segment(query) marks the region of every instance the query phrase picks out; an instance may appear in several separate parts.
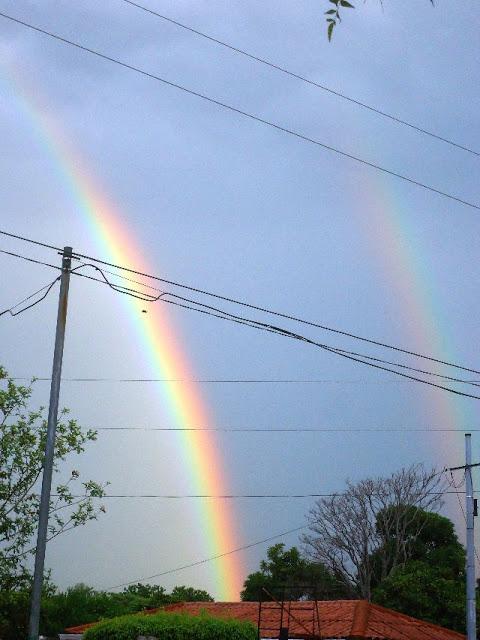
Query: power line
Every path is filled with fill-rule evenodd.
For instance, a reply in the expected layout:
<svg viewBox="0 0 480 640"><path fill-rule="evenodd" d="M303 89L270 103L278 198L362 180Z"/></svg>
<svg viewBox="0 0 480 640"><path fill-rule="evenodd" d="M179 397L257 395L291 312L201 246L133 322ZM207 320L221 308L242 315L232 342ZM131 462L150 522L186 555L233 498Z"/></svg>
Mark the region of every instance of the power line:
<svg viewBox="0 0 480 640"><path fill-rule="evenodd" d="M50 283L37 290L11 307L0 312L0 317L8 313L12 316L15 317L32 308L44 300L48 295L53 287L60 279L60 276ZM44 291L44 294L39 298L32 303L23 308L18 311L13 311L24 303L30 300L35 297Z"/></svg>
<svg viewBox="0 0 480 640"><path fill-rule="evenodd" d="M276 326L240 316L195 300L194 300L166 292L162 297L166 295L200 307L200 309L171 301L166 298L161 301L172 304L211 315L220 319L231 320L255 328L257 328L307 342L314 345L341 355L346 354L385 364L452 381L475 386L480 386L474 381L470 381L425 370L395 362L340 348L313 341L306 337ZM396 371L390 370L392 373L399 374Z"/></svg>
<svg viewBox="0 0 480 640"><path fill-rule="evenodd" d="M403 381L395 379L373 380L363 379L271 379L249 378L198 378L194 379L178 378L136 378L90 377L67 377L61 379L62 382L85 383L177 383L204 384L274 384L305 385L328 384L363 384L367 385L372 384L379 384L402 383ZM48 377L34 376L36 382L47 382L52 379ZM23 376L15 376L10 379L20 381L31 380L31 377ZM464 380L463 382L480 386L480 380Z"/></svg>
<svg viewBox="0 0 480 640"><path fill-rule="evenodd" d="M198 426L176 427L148 426L121 426L91 425L82 429L87 430L124 433L122 432L138 432L142 433L155 432L210 432L233 433L306 433L332 433L336 434L345 433L462 433L480 432L480 428L464 427L460 428L440 427L428 427L396 426L388 427L382 426L362 427L340 426L316 427L272 427L268 428L260 427L220 427Z"/></svg>
<svg viewBox="0 0 480 640"><path fill-rule="evenodd" d="M133 580L112 586L107 588L107 591L127 586L135 583L142 582L174 573L210 562L232 554L237 553L288 535L308 528L309 524L303 526L294 528L258 541L250 543L229 551L219 554L194 562L165 571L148 576L144 576Z"/></svg>
<svg viewBox="0 0 480 640"><path fill-rule="evenodd" d="M317 498L336 498L346 495L340 491L339 493L317 493L295 494L192 494L108 494L101 496L92 496L93 498L101 500L106 499L166 499L170 500L189 499L216 499L220 500L241 499L294 499ZM444 490L446 491L429 492L424 495L436 495L441 496L451 494L465 494L465 491L454 491ZM87 497L80 495L71 495L74 499ZM61 497L60 494L52 494L52 497Z"/></svg>
<svg viewBox="0 0 480 640"><path fill-rule="evenodd" d="M457 378L433 372L371 356L320 343L280 327L240 316L198 301L164 291L157 296L145 296L140 292L127 287L120 287L111 283L100 268L92 264L84 263L72 271L77 275L105 284L112 288L117 292L133 296L147 302L153 302L160 301L194 311L254 328L305 342L325 350L370 366L387 371L406 378L455 392L449 388L434 384L426 381L374 363L380 363L455 382L479 386L476 382ZM89 267L101 273L102 280L79 273L80 268ZM165 296L169 296L182 301L182 303L170 300Z"/></svg>
<svg viewBox="0 0 480 640"><path fill-rule="evenodd" d="M137 275L203 295L272 315L297 322L302 324L323 330L402 353L468 372L480 375L480 370L443 360L417 352L342 330L318 323L306 320L302 318L256 305L185 284L163 278L128 267L109 262L86 254L74 253L74 257L85 259ZM152 286L127 277L123 275L102 269L102 277L108 283L103 273L108 273L122 279L164 294L164 291ZM56 248L35 240L15 235L0 229L0 234L6 235L41 246L46 246L54 249ZM87 275L76 273L83 277L97 281L97 279ZM23 259L33 261L33 260L17 254L10 254ZM38 261L42 264L58 269L59 267ZM153 296L145 298L145 302L158 297ZM135 290L122 287L124 292ZM475 381L465 381L470 383Z"/></svg>
<svg viewBox="0 0 480 640"><path fill-rule="evenodd" d="M303 427L283 428L231 427L161 427L123 426L119 427L105 426L91 426L88 428L97 431L115 431L122 432L126 431L149 432L211 432L234 433L363 433L367 432L378 433L451 433L480 432L480 428L462 428L408 427L321 427Z"/></svg>
<svg viewBox="0 0 480 640"><path fill-rule="evenodd" d="M317 82L261 57L257 56L237 47L218 39L199 30L184 24L131 0L123 0L123 2L197 35L269 67L298 80L320 89L333 95L377 114L399 124L404 125L416 131L431 137L477 156L480 156L480 153L470 148L455 142L443 136L434 133L375 107Z"/></svg>
<svg viewBox="0 0 480 640"><path fill-rule="evenodd" d="M384 366L385 364L460 383L467 383L464 380L427 371L389 361L327 345L313 340L285 329L225 312L214 313L204 308L198 308L166 299L162 299L163 302L194 311L220 319L240 324L306 343L346 359L397 375L403 378L438 388L456 394L480 400L480 396L458 391L450 387L436 383ZM192 302L203 307L209 305L202 305L197 302ZM466 384L478 385L470 382Z"/></svg>
<svg viewBox="0 0 480 640"><path fill-rule="evenodd" d="M21 259L27 261L31 263L47 266L53 268L57 270L61 270L61 267L36 259L6 250L0 249L0 253ZM10 235L2 231L1 233L5 233L5 235Z"/></svg>
<svg viewBox="0 0 480 640"><path fill-rule="evenodd" d="M387 371L404 378L447 391L454 394L480 400L480 396L459 391L450 387L431 382L387 367L377 363L379 362L433 376L462 383L477 385L477 384L460 379L414 368L409 366L391 362L370 356L322 344L305 337L282 328L232 314L201 303L197 301L191 300L165 292L153 298L143 297L140 292L124 287L112 286L100 268L94 265L84 263L71 272L77 275L106 284L118 292L138 298L148 302L161 301L221 319L245 325L253 328L280 335L288 338L295 339L348 359L383 371ZM84 267L91 267L102 273L103 280L77 272ZM166 295L185 300L203 308L194 307L166 299Z"/></svg>
<svg viewBox="0 0 480 640"><path fill-rule="evenodd" d="M480 374L480 370L467 367L432 357L400 347L365 337L335 328L310 321L278 311L263 307L211 292L181 283L169 280L124 266L107 262L100 259L85 255L76 253L75 256L79 258L86 259L108 266L144 277L210 297L272 315L297 322L309 326L382 347L447 366L473 373ZM116 273L103 269L104 272L156 291L161 291L160 289Z"/></svg>
<svg viewBox="0 0 480 640"><path fill-rule="evenodd" d="M48 244L22 236L15 234L2 230L1 233L6 236L26 242L34 244L40 246L58 251L61 253L62 249L53 245ZM0 14L4 17L9 17L2 14Z"/></svg>
<svg viewBox="0 0 480 640"><path fill-rule="evenodd" d="M293 339L298 340L345 358L380 370L389 372L406 379L414 381L447 391L454 394L480 400L480 396L470 394L411 375L394 369L390 369L389 365L412 371L425 375L433 376L458 383L468 384L479 386L476 382L470 381L428 371L367 355L330 346L310 339L304 336L276 326L240 316L194 300L163 291L158 296L152 296L130 288L111 283L100 268L93 264L84 263L71 270L73 274L105 284L117 292L129 295L147 302L161 301L221 319L226 320ZM102 280L80 273L79 270L89 266L101 274ZM188 304L166 299L165 295L190 303Z"/></svg>
<svg viewBox="0 0 480 640"><path fill-rule="evenodd" d="M321 493L320 494L312 493L310 494L220 494L216 495L206 494L109 494L101 496L92 496L99 500L108 499L171 499L175 500L180 499L263 499L294 499L309 498L336 497L343 494ZM71 498L78 498L83 497L80 495L72 495ZM52 494L53 497L59 497L59 494ZM444 492L439 492L438 495L443 495Z"/></svg>
<svg viewBox="0 0 480 640"><path fill-rule="evenodd" d="M480 396L467 393L436 383L384 366L385 364L427 375L433 376L459 383L470 384L474 386L480 386L475 382L469 381L428 371L405 365L323 344L308 338L304 336L276 326L251 319L242 317L197 301L163 291L157 296L145 295L141 292L111 283L100 268L95 265L84 263L71 270L72 274L87 278L105 284L117 292L129 295L147 302L153 302L160 301L221 319L240 324L300 341L355 362L369 366L382 371L387 371L403 378L431 386L461 396L480 400ZM80 273L79 270L86 267L91 267L101 274L102 280ZM185 304L164 298L170 296L191 304Z"/></svg>
<svg viewBox="0 0 480 640"><path fill-rule="evenodd" d="M91 267L101 272L101 269L94 265L84 264L71 271L76 275L100 282L110 287L116 291L149 302L160 301L221 319L279 335L292 339L301 341L352 361L366 365L382 371L386 371L401 377L443 390L464 397L480 400L480 396L467 393L405 373L401 372L378 363L382 363L457 382L478 386L477 384L453 377L422 370L405 365L350 351L320 343L304 336L279 327L239 316L230 313L193 300L165 292L154 298L142 297L141 292L135 291L125 287L112 286L102 272L103 280L79 273L78 269L85 267ZM163 298L167 295L193 303L196 307Z"/></svg>
<svg viewBox="0 0 480 640"><path fill-rule="evenodd" d="M307 142L374 169L381 172L392 176L446 198L472 208L480 210L480 205L471 202L421 182L397 172L326 144L318 140L238 108L199 92L168 80L162 77L81 44L9 15L0 12L0 16L34 31L41 33L58 41L71 46L149 78L199 98L229 111L245 117Z"/></svg>

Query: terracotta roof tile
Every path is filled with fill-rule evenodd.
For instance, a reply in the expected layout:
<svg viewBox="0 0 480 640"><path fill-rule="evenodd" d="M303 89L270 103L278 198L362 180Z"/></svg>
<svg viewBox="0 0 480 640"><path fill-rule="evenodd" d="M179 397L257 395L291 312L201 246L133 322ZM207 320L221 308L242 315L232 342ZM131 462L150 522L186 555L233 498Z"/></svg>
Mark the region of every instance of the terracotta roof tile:
<svg viewBox="0 0 480 640"><path fill-rule="evenodd" d="M261 609L261 636L267 638L279 637L280 626L289 627L289 638L346 638L354 640L465 640L465 636L461 634L430 623L424 622L411 617L362 600L313 601L295 601L283 603L283 608L275 602L263 602ZM183 602L139 613L139 615L149 615L160 611L184 613L197 616L202 612L221 618L231 618L250 621L257 625L259 618L259 602ZM65 629L69 633L82 633L93 624L89 624Z"/></svg>

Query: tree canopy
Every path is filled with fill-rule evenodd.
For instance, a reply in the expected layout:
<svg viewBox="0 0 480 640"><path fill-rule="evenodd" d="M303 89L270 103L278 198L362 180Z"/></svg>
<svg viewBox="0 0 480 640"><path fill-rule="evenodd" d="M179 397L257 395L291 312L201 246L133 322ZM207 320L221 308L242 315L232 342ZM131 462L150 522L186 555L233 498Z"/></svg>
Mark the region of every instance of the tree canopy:
<svg viewBox="0 0 480 640"><path fill-rule="evenodd" d="M32 384L26 386L18 385L0 365L0 590L15 590L29 586L31 578L28 567L28 558L35 550L34 537L37 526L39 507L39 483L43 465L47 425L43 406L37 410L28 410L27 406L32 392ZM78 470L72 469L66 475L63 463L70 454L81 454L87 444L96 439L96 431L82 429L76 420L68 418L68 411L63 409L58 423L54 462L54 471L65 479L55 486L50 504L50 514L48 534L50 540L97 517L99 513L105 510L103 506L95 506L94 499L104 496L104 486L91 480L80 482Z"/></svg>
<svg viewBox="0 0 480 640"><path fill-rule="evenodd" d="M284 543L279 543L267 549L267 559L261 561L259 571L249 574L244 583L244 588L241 594L242 601L249 601L268 600L274 598L290 600L315 598L322 599L342 596L344 591L334 578L323 565L309 561L301 556L298 548L285 549Z"/></svg>
<svg viewBox="0 0 480 640"><path fill-rule="evenodd" d="M354 484L349 482L343 494L330 498L322 498L310 512L311 533L304 537L305 547L310 559L322 562L330 574L342 582L352 598L360 597L429 622L435 623L461 632L465 631L465 550L458 540L452 521L432 510L441 506L441 496L444 486L441 475L416 465L385 478L366 479Z"/></svg>
<svg viewBox="0 0 480 640"><path fill-rule="evenodd" d="M421 523L420 531L416 532L418 526L413 527L414 536L410 536L408 530L405 537L410 538L409 549L409 559L397 567L373 589L372 600L377 603L425 620L459 631L465 632L465 551L455 533L453 523L447 518L434 513L417 510L416 520Z"/></svg>
<svg viewBox="0 0 480 640"><path fill-rule="evenodd" d="M51 584L42 599L40 630L43 635L54 636L71 626L107 619L149 609L161 607L178 601L212 601L213 599L206 591L183 585L174 587L170 594L163 586L138 583L127 587L120 593L97 590L85 584L79 583L59 593ZM0 639L5 640L16 640L26 635L29 606L29 590L22 591L0 591Z"/></svg>
<svg viewBox="0 0 480 640"><path fill-rule="evenodd" d="M441 504L442 476L432 470L426 470L420 464L393 473L388 477L367 478L356 483L347 482L347 488L342 494L319 499L309 514L310 532L302 537L309 559L324 565L332 575L340 581L352 597L360 597L370 600L373 586L387 577L393 569L408 560L413 541L421 531L424 522L418 516L418 509L427 510L436 508Z"/></svg>

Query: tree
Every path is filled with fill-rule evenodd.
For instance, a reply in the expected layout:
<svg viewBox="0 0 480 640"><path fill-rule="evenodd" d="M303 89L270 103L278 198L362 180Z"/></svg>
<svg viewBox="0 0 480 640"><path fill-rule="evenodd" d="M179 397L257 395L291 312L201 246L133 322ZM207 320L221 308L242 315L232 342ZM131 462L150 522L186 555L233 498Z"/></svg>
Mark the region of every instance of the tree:
<svg viewBox="0 0 480 640"><path fill-rule="evenodd" d="M465 632L465 551L455 533L453 524L449 519L436 514L418 510L417 521L423 521L420 533L414 537L410 546L410 558L402 565L396 567L373 591L373 601L424 620L430 621L461 632Z"/></svg>
<svg viewBox="0 0 480 640"><path fill-rule="evenodd" d="M172 591L169 597L171 602L191 602L195 601L202 602L213 602L214 600L207 591L181 585L182 586L175 586Z"/></svg>
<svg viewBox="0 0 480 640"><path fill-rule="evenodd" d="M147 609L153 609L184 600L213 601L212 597L205 591L185 586L176 586L170 594L162 586L137 583L126 588L121 593L100 591L81 583L68 588L63 592L58 592L50 585L44 594L42 601L40 627L41 634L52 637L69 627L138 612ZM25 590L13 592L0 592L0 639L5 640L16 640L26 635L29 609L29 593Z"/></svg>
<svg viewBox="0 0 480 640"><path fill-rule="evenodd" d="M336 8L331 8L330 5L327 5L328 9L325 11L327 26L327 34L329 41L331 40L334 28L342 19L341 10L345 8L356 8L347 0L329 0L329 3L333 4ZM379 0L379 4L383 5L383 0ZM429 0L432 5L434 5L434 0Z"/></svg>
<svg viewBox="0 0 480 640"><path fill-rule="evenodd" d="M8 375L5 369L0 366L0 591L28 588L30 581L28 558L35 550L33 539L37 525L39 509L39 481L43 465L47 425L43 408L33 411L26 409L32 392L32 383L28 386L17 385ZM48 535L49 541L65 532L96 518L101 511L105 511L103 506L95 508L93 500L104 495L104 486L90 480L79 483L79 472L73 469L68 480L57 484L50 505L50 517ZM54 471L58 473L62 462L71 454L82 454L87 443L96 440L96 432L91 430L83 431L76 421L68 418L68 411L63 409L58 423L54 463Z"/></svg>
<svg viewBox="0 0 480 640"><path fill-rule="evenodd" d="M260 571L252 573L246 578L241 596L242 601L256 601L260 599L283 598L289 600L318 598L337 597L339 585L323 565L310 562L301 556L296 546L286 551L284 544L280 543L270 547L267 551L267 560L262 560L260 564Z"/></svg>
<svg viewBox="0 0 480 640"><path fill-rule="evenodd" d="M168 596L164 587L157 585L143 584L141 582L125 587L122 593L125 597L125 599L129 597L141 599L143 605L137 608L139 609L146 608L153 608L161 606L168 602Z"/></svg>
<svg viewBox="0 0 480 640"><path fill-rule="evenodd" d="M345 587L352 597L358 596L370 600L373 586L384 580L396 567L408 560L412 543L420 533L423 523L414 507L425 510L432 510L440 506L443 483L440 475L433 470L427 471L420 465L415 465L386 477L368 478L355 484L348 481L346 492L335 496L320 499L309 513L309 526L311 533L303 536L306 551L311 560L322 563Z"/></svg>
<svg viewBox="0 0 480 640"><path fill-rule="evenodd" d="M153 585L139 583L130 585L123 590L122 595L129 596L135 596L143 599L145 604L144 608L153 608L176 602L191 602L195 601L204 602L213 602L212 596L206 591L182 585L174 587L170 594L167 593L164 587L157 585Z"/></svg>

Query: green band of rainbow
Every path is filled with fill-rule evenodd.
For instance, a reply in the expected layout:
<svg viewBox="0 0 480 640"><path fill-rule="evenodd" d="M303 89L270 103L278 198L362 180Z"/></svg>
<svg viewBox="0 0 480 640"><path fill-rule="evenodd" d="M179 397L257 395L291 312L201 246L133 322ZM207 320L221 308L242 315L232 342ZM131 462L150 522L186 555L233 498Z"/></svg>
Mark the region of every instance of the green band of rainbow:
<svg viewBox="0 0 480 640"><path fill-rule="evenodd" d="M393 288L406 328L411 348L441 359L457 361L448 328L445 324L439 302L438 286L428 266L427 247L418 245L416 232L409 226L407 213L394 187L385 184L386 177L365 178L352 194L352 199L363 203L363 209L367 208L369 214L357 219L357 223L368 243L372 259L377 260L380 269L385 272L389 288ZM416 425L423 419L430 420L435 417L438 426L453 429L464 429L475 424L473 403L467 399L463 399L443 391L431 391L427 395L425 416L413 415L412 420ZM442 454L441 466L457 465L464 455L462 438L456 433L435 434L435 451ZM452 376L452 370L435 364L430 369Z"/></svg>
<svg viewBox="0 0 480 640"><path fill-rule="evenodd" d="M69 193L76 211L90 227L93 239L108 261L133 266L143 272L157 272L155 265L148 264L133 231L128 227L119 210L100 190L69 147L57 124L38 100L38 91L27 91L25 81L19 82L19 73L10 74L5 83L15 105L21 108L43 149L50 157L61 184ZM134 333L155 377L189 381L195 379L178 337L173 329L165 307L160 304L152 305L148 314L141 314L142 303L132 298L125 298ZM187 467L193 489L200 494L229 494L227 478L214 436L208 432L178 432L178 442L183 460ZM204 554L208 556L218 555L241 546L237 538L234 513L228 501L207 500L196 502L198 533L203 542ZM162 384L162 402L178 427L212 425L213 421L197 385L192 382ZM211 564L216 588L216 598L222 600L237 600L242 585L243 575L238 553L214 560ZM197 560L186 555L185 560Z"/></svg>

